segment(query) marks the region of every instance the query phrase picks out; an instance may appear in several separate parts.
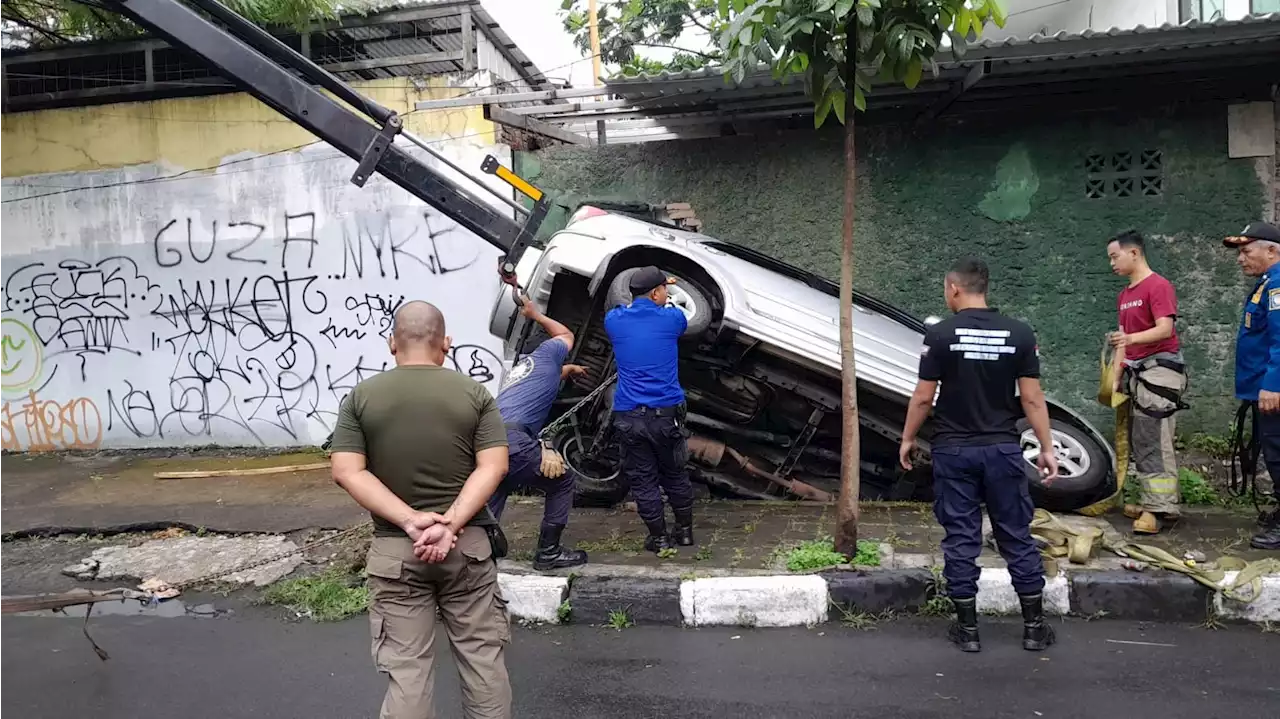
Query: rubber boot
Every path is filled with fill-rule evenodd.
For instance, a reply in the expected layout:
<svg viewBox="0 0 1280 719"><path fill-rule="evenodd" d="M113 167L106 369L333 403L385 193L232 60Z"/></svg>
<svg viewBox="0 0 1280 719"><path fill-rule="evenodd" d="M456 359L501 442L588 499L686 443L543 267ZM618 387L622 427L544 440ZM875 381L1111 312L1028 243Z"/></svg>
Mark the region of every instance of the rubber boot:
<svg viewBox="0 0 1280 719"><path fill-rule="evenodd" d="M538 546L533 563L533 569L540 571L573 567L587 563L589 557L585 551L565 548L560 542L565 525L542 525L538 541Z"/></svg>
<svg viewBox="0 0 1280 719"><path fill-rule="evenodd" d="M1252 548L1264 550L1280 550L1280 524L1274 524L1253 536L1250 542Z"/></svg>
<svg viewBox="0 0 1280 719"><path fill-rule="evenodd" d="M977 623L976 597L968 598L952 598L955 609L955 618L948 629L947 638L959 647L962 652L979 652L981 648Z"/></svg>
<svg viewBox="0 0 1280 719"><path fill-rule="evenodd" d="M668 534L666 525L665 518L660 518L656 520L645 522L649 535L644 542L644 549L650 552L657 553L667 549L672 549L674 546Z"/></svg>
<svg viewBox="0 0 1280 719"><path fill-rule="evenodd" d="M1043 593L1037 593L1033 594L1019 595L1019 599L1024 625L1023 646L1026 651L1042 651L1055 642L1056 638L1053 628L1045 622L1043 607Z"/></svg>
<svg viewBox="0 0 1280 719"><path fill-rule="evenodd" d="M673 512L675 519L675 526L672 536L673 541L680 546L690 546L694 545L693 530L693 506L682 508L673 508Z"/></svg>
<svg viewBox="0 0 1280 719"><path fill-rule="evenodd" d="M1144 511L1138 518L1133 521L1132 529L1135 534L1155 535L1161 532L1162 526L1161 520L1154 514L1150 512Z"/></svg>

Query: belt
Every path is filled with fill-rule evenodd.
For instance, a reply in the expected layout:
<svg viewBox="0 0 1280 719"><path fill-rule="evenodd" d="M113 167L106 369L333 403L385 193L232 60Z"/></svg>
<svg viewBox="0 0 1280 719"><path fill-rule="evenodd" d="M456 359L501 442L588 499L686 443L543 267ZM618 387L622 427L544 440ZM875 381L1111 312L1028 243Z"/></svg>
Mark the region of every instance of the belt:
<svg viewBox="0 0 1280 719"><path fill-rule="evenodd" d="M682 415L685 410L684 404L680 404L671 406L658 408L643 406L636 407L630 410L619 412L619 414L638 416L675 417Z"/></svg>

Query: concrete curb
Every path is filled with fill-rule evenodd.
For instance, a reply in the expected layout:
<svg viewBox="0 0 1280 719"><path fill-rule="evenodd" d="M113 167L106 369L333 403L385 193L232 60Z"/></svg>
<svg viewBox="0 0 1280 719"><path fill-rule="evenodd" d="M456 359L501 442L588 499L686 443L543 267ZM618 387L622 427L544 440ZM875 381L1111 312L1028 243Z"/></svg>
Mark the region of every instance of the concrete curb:
<svg viewBox="0 0 1280 719"><path fill-rule="evenodd" d="M591 576L553 576L499 572L499 583L512 617L534 622L605 624L614 612L625 612L629 620L638 624L701 626L731 625L759 627L810 626L828 621L832 604L842 612L879 613L886 611L914 612L927 603L935 580L928 569L862 569L811 574L688 578L661 576L609 575L607 567L594 567ZM1171 573L1098 570L1075 570L1046 579L1045 598L1047 614L1177 622L1204 621L1210 612L1223 619L1257 623L1280 622L1280 576L1264 577L1258 598L1247 604L1228 599L1187 577ZM978 607L983 614L1017 615L1019 605L1005 568L983 568L979 580Z"/></svg>

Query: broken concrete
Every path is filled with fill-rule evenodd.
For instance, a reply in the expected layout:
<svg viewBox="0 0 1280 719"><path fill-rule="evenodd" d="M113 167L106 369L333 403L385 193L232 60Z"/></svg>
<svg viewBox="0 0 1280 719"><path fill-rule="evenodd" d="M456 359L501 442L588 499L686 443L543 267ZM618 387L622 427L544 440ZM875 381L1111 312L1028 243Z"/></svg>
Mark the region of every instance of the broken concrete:
<svg viewBox="0 0 1280 719"><path fill-rule="evenodd" d="M282 536L260 537L189 537L149 540L137 546L114 546L97 549L82 563L66 568L63 572L78 578L104 580L157 578L174 585L214 575L298 549L298 545ZM304 559L300 554L295 554L258 567L217 578L215 582L262 586L278 581L296 569ZM97 572L89 576L95 562Z"/></svg>

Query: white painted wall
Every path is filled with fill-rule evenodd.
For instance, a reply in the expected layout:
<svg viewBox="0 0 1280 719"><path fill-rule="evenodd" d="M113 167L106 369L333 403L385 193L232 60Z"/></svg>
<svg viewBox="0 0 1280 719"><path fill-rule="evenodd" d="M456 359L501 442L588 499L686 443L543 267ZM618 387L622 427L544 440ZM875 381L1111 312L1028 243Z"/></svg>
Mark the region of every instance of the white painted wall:
<svg viewBox="0 0 1280 719"><path fill-rule="evenodd" d="M403 301L423 298L443 310L455 345L451 363L496 390L501 343L487 333L488 315L497 291L496 250L379 176L360 189L348 182L356 164L323 144L302 150L225 163L216 176L188 176L138 183L173 171L155 166L5 180L3 212L3 445L16 450L221 444L283 446L321 443L330 431L341 399L359 380L394 364L385 344L392 312ZM456 163L477 170L486 152L510 166L509 148L468 145L463 140L438 147ZM18 201L10 200L86 185L103 187Z"/></svg>

